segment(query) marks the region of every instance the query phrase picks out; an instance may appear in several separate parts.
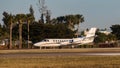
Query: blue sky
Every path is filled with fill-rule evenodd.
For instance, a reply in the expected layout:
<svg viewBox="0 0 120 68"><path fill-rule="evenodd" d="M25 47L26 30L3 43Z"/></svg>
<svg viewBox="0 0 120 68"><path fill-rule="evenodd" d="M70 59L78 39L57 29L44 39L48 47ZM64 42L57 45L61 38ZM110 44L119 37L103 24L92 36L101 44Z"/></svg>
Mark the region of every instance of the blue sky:
<svg viewBox="0 0 120 68"><path fill-rule="evenodd" d="M92 27L104 28L108 28L112 25L116 24L120 24L120 0L46 0L46 4L48 7L48 9L50 9L52 14L52 18L65 15L72 14L82 14L85 18L85 22L80 25L80 29L84 29ZM33 5L33 10L34 8L36 20L38 20L40 16L40 14L36 5L36 2L37 4L38 0L0 0L0 23L2 23L2 19L3 17L2 13L5 11L9 13L15 14L22 13L28 13L29 11L30 4Z"/></svg>

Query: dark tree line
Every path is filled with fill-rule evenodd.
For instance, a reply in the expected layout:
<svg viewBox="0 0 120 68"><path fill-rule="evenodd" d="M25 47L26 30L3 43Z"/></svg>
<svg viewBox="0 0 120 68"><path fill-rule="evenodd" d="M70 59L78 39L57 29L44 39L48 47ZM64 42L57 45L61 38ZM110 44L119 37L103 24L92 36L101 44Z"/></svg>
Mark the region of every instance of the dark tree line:
<svg viewBox="0 0 120 68"><path fill-rule="evenodd" d="M111 33L107 35L103 33L99 32L99 29L96 33L97 37L96 36L94 42L97 43L106 43L107 40L107 42L116 41L117 40L115 35Z"/></svg>
<svg viewBox="0 0 120 68"><path fill-rule="evenodd" d="M107 35L103 33L101 33L100 34L99 29L96 34L97 36L95 39L95 43L99 43L100 42L105 43L106 41L110 42L108 41L113 41L120 40L120 25L118 24L114 24L116 25L113 25L109 28L111 29L111 33Z"/></svg>
<svg viewBox="0 0 120 68"><path fill-rule="evenodd" d="M54 25L50 24L45 24L37 22L34 22L30 24L30 29L29 36L30 34L30 39L33 43L38 42L46 38L70 38L74 37L74 31L72 31L69 29L67 28L69 27L67 27L63 24L62 23ZM27 40L27 34L28 36L27 28L27 24L23 24L23 30L22 28L23 32L23 36L22 34L23 40ZM14 27L13 30L14 37L12 38L17 38L17 35L20 33L16 31L18 31L18 26L20 25L18 25Z"/></svg>
<svg viewBox="0 0 120 68"><path fill-rule="evenodd" d="M120 40L120 24L115 24L117 25L113 25L110 27L112 31L112 35L113 34L118 38L116 39Z"/></svg>

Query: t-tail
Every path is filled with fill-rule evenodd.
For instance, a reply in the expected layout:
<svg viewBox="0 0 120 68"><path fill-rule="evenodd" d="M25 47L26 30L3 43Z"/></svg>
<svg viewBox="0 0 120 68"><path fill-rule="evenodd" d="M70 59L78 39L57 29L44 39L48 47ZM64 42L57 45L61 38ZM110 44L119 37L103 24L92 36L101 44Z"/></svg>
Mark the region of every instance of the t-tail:
<svg viewBox="0 0 120 68"><path fill-rule="evenodd" d="M95 35L97 28L91 28L88 33L87 32L86 38L95 36Z"/></svg>
<svg viewBox="0 0 120 68"><path fill-rule="evenodd" d="M97 28L91 28L88 32L86 36L82 42L85 43L92 43L94 41L95 35Z"/></svg>

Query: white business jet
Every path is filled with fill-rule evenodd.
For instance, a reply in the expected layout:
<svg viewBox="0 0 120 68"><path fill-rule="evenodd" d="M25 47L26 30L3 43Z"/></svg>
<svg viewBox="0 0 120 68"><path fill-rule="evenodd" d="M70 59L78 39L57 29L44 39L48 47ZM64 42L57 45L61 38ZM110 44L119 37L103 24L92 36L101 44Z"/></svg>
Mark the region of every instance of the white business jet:
<svg viewBox="0 0 120 68"><path fill-rule="evenodd" d="M34 44L34 46L42 48L40 47L57 47L69 45L79 45L91 43L94 41L95 35L97 28L91 28L88 32L86 36L84 37L77 38L67 39L45 39L42 41Z"/></svg>

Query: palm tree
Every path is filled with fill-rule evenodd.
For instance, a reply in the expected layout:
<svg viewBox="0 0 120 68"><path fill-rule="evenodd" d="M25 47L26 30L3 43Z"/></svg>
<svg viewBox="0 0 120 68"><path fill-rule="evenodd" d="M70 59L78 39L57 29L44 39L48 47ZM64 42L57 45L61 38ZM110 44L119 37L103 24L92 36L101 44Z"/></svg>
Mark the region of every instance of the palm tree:
<svg viewBox="0 0 120 68"><path fill-rule="evenodd" d="M66 23L68 26L68 28L72 30L73 31L74 31L74 27L75 23L76 19L75 21L75 16L73 15L67 15L66 18Z"/></svg>
<svg viewBox="0 0 120 68"><path fill-rule="evenodd" d="M80 25L80 23L84 22L84 18L83 15L81 15L77 14L76 17L75 21L76 20L75 24L77 24L77 38L78 36L78 32Z"/></svg>
<svg viewBox="0 0 120 68"><path fill-rule="evenodd" d="M16 18L19 24L19 47L21 50L22 46L22 25L24 21L25 23L25 15L23 14L18 14L17 13Z"/></svg>
<svg viewBox="0 0 120 68"><path fill-rule="evenodd" d="M28 37L28 40L27 45L28 43L28 48L30 48L29 43L29 31L30 31L29 27L30 23L34 21L35 20L34 15L34 11L32 7L32 5L30 5L29 11L31 12L28 14L26 14L26 18L27 26L28 35L27 33Z"/></svg>
<svg viewBox="0 0 120 68"><path fill-rule="evenodd" d="M10 13L9 19L10 27L10 49L12 49L12 30L13 26L14 16L13 17Z"/></svg>
<svg viewBox="0 0 120 68"><path fill-rule="evenodd" d="M10 32L9 35L10 43L9 44L9 48L12 49L12 32L13 24L15 21L15 16L11 14L9 14L6 12L4 12L3 15L4 15L3 19L4 23L6 26L10 31L8 32Z"/></svg>
<svg viewBox="0 0 120 68"><path fill-rule="evenodd" d="M27 27L28 31L28 48L30 48L29 43L29 33L30 29L29 28L29 24L34 21L35 18L34 17L32 14L26 14L26 20L28 28Z"/></svg>
<svg viewBox="0 0 120 68"><path fill-rule="evenodd" d="M76 24L78 25L78 29L80 24L80 23L84 22L84 18L83 15L81 15L77 14L76 16L77 20L76 18Z"/></svg>

